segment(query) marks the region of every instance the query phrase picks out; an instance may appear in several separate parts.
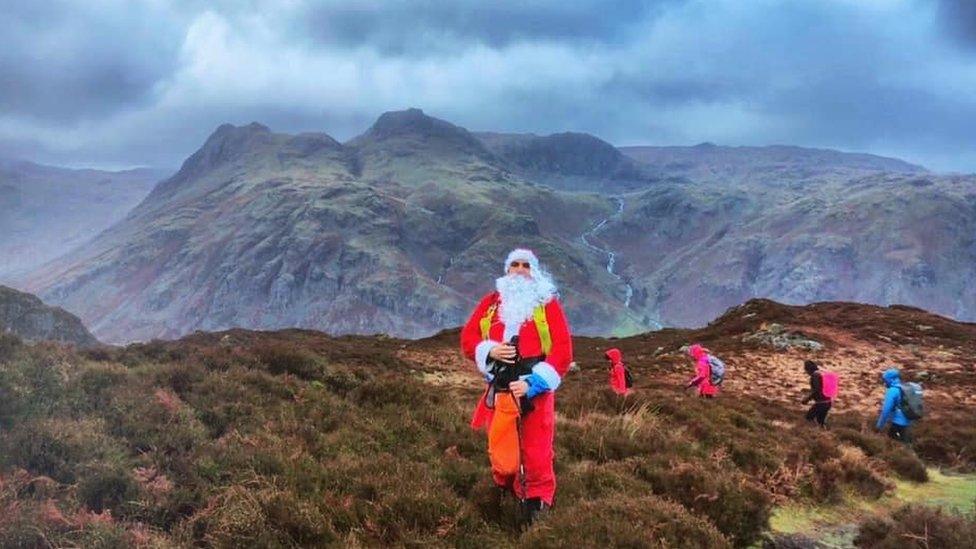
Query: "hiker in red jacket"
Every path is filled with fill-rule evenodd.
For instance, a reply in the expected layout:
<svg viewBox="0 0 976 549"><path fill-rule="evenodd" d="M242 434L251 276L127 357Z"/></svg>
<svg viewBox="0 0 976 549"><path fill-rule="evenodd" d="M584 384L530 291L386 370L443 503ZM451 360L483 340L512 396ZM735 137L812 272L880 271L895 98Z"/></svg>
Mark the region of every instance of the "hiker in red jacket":
<svg viewBox="0 0 976 549"><path fill-rule="evenodd" d="M688 349L688 354L695 362L696 374L694 378L687 384L686 388L690 388L694 386L698 386L698 396L701 398L713 398L718 392L718 387L711 383L711 368L708 359L709 351L699 344L693 344Z"/></svg>
<svg viewBox="0 0 976 549"><path fill-rule="evenodd" d="M619 395L624 396L630 394L631 390L628 381L628 373L622 361L622 354L620 350L616 348L611 348L605 352L605 357L610 361L609 382L612 390Z"/></svg>
<svg viewBox="0 0 976 549"><path fill-rule="evenodd" d="M529 249L515 249L505 260L505 275L496 280L496 290L483 297L461 331L461 348L465 356L474 362L487 383L486 391L479 401L471 423L473 428L488 428L490 461L495 485L512 490L522 503L526 519L531 522L552 507L556 486L553 464L555 392L573 359L570 331L550 275L541 269L537 257Z"/></svg>

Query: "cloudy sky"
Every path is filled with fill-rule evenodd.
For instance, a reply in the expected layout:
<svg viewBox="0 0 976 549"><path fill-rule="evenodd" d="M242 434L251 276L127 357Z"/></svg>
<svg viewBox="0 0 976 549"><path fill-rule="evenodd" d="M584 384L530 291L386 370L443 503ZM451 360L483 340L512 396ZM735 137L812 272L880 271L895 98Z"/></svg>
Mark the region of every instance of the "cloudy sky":
<svg viewBox="0 0 976 549"><path fill-rule="evenodd" d="M549 133L569 130L590 132L618 145L715 143L731 145L796 144L897 156L941 171L976 171L976 3L971 0L579 0L332 0L52 0L40 1L0 0L0 154L62 165L112 167L143 165L175 168L220 124L259 121L280 132L324 131L343 141L364 131L381 112L413 107L473 130Z"/></svg>

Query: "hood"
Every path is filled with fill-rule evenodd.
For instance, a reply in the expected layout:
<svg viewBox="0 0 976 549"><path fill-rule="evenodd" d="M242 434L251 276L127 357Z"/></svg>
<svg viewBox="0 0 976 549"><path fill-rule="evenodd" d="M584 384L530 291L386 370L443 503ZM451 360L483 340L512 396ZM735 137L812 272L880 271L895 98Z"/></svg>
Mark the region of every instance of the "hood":
<svg viewBox="0 0 976 549"><path fill-rule="evenodd" d="M622 362L622 354L620 350L616 348L611 348L605 352L605 356L613 363L618 363Z"/></svg>
<svg viewBox="0 0 976 549"><path fill-rule="evenodd" d="M696 343L691 345L688 349L688 355L696 360L700 359L708 354L708 350L699 344Z"/></svg>
<svg viewBox="0 0 976 549"><path fill-rule="evenodd" d="M882 379L886 386L890 387L900 384L900 371L896 368L891 368L882 373Z"/></svg>
<svg viewBox="0 0 976 549"><path fill-rule="evenodd" d="M819 369L819 367L817 363L811 360L807 360L804 364L804 368L807 373L811 375Z"/></svg>

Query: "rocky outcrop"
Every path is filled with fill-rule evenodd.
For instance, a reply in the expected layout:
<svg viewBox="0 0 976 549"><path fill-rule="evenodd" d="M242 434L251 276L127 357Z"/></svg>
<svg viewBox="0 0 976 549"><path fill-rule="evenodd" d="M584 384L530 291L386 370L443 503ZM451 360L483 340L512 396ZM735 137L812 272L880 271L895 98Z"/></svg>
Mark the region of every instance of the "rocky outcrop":
<svg viewBox="0 0 976 549"><path fill-rule="evenodd" d="M549 185L556 189L604 192L619 192L647 186L661 180L652 170L642 166L608 143L592 135L581 133L566 132L547 136L524 134L477 133L478 138L513 170L528 179Z"/></svg>
<svg viewBox="0 0 976 549"><path fill-rule="evenodd" d="M52 341L75 344L84 347L98 345L97 341L77 317L60 308L48 307L36 296L14 290L0 285L0 332L12 334L29 341Z"/></svg>
<svg viewBox="0 0 976 549"><path fill-rule="evenodd" d="M741 182L787 184L810 180L847 179L875 172L887 172L909 174L923 174L927 171L922 167L897 159L867 154L779 145L760 147L735 147L719 146L709 142L693 146L642 146L620 147L622 153L663 175L686 178L698 182Z"/></svg>

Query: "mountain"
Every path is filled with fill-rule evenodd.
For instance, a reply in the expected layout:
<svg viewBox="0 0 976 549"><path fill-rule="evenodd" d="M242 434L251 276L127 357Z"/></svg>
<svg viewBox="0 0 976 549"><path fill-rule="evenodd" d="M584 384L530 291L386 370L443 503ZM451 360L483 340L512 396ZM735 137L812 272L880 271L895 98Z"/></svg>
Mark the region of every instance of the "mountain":
<svg viewBox="0 0 976 549"><path fill-rule="evenodd" d="M691 147L671 146L642 146L622 147L618 150L630 158L667 175L687 178L694 181L786 183L812 179L838 178L843 179L880 171L910 174L921 174L926 172L925 168L897 159L861 153L849 153L826 149L818 149L779 145L760 147L733 147L719 146L709 143L704 143Z"/></svg>
<svg viewBox="0 0 976 549"><path fill-rule="evenodd" d="M88 347L99 344L77 317L59 308L47 306L35 296L12 289L5 286L0 286L0 333L11 334L28 341L55 341L65 343L71 343L84 347Z"/></svg>
<svg viewBox="0 0 976 549"><path fill-rule="evenodd" d="M383 114L364 134L342 145L325 134L283 135L261 125L221 126L171 179L163 181L124 219L87 244L39 270L25 284L46 298L78 312L100 338L113 342L179 336L199 329L311 327L338 333L385 333L416 338L462 322L474 303L502 272L501 259L515 245L532 246L558 273L577 328L591 333L619 326L631 331L641 327L638 317L607 293L618 283L587 250L578 236L614 210L612 201L595 195L565 194L529 182L506 170L482 143L465 130L414 110Z"/></svg>
<svg viewBox="0 0 976 549"><path fill-rule="evenodd" d="M572 324L579 334L628 334L660 326L698 327L730 306L758 296L795 304L831 300L918 306L962 320L976 319L976 296L968 282L976 273L976 177L935 175L896 159L787 147L729 148L706 145L669 152L699 159L691 168L643 167L601 140L581 134L533 135L478 134L412 109L383 114L361 135L343 144L325 134L281 135L260 124L220 126L171 178L161 182L127 217L86 244L24 277L22 287L77 313L101 340L113 342L178 337L194 330L307 328L346 333L421 337L463 322L475 301L501 272L498 262L511 247L533 247L556 276Z"/></svg>
<svg viewBox="0 0 976 549"><path fill-rule="evenodd" d="M853 547L853 539L889 538L880 547L910 547L922 539L932 547L969 547L976 524L970 512L976 479L976 383L971 362L976 350L976 327L910 308L830 303L795 308L759 299L736 306L701 330L663 330L620 339L575 337L576 370L567 374L555 397L559 423L554 440L558 502L541 525L518 529L517 501L492 489L484 432L469 428L470 412L485 389L481 375L460 355L456 328L419 341L378 336L332 336L308 330L257 332L238 329L84 353L45 346L6 346L0 356L0 509L0 547L401 547L816 547L828 538L833 546ZM924 382L927 418L914 425L912 449L871 430L883 393L878 374L892 362L901 365L904 380ZM804 421L809 380L801 365L810 358L841 375L840 391L828 418L829 429L819 430ZM706 401L683 389L693 370L683 347L700 341L727 363L726 381L718 398ZM605 349L618 346L634 377L634 392L623 399L608 390Z"/></svg>
<svg viewBox="0 0 976 549"><path fill-rule="evenodd" d="M654 171L626 156L611 144L589 134L567 132L546 136L530 134L479 133L477 137L512 170L527 179L545 184L557 189L605 192L619 192L648 186L661 179Z"/></svg>
<svg viewBox="0 0 976 549"><path fill-rule="evenodd" d="M158 170L138 169L115 172L58 168L24 161L5 160L0 163L0 232L0 279L9 282L26 272L65 253L74 247L88 240L121 218L149 193L154 183L164 176Z"/></svg>
<svg viewBox="0 0 976 549"><path fill-rule="evenodd" d="M766 297L794 304L838 300L886 305L900 303L918 306L959 319L976 320L976 294L970 282L976 274L976 176L938 176L927 174L877 173L845 180L798 184L769 185L761 182L725 182L659 186L624 197L624 211L591 240L615 253L619 273L632 284L634 295L632 307L668 326L699 326L727 308L753 297Z"/></svg>

